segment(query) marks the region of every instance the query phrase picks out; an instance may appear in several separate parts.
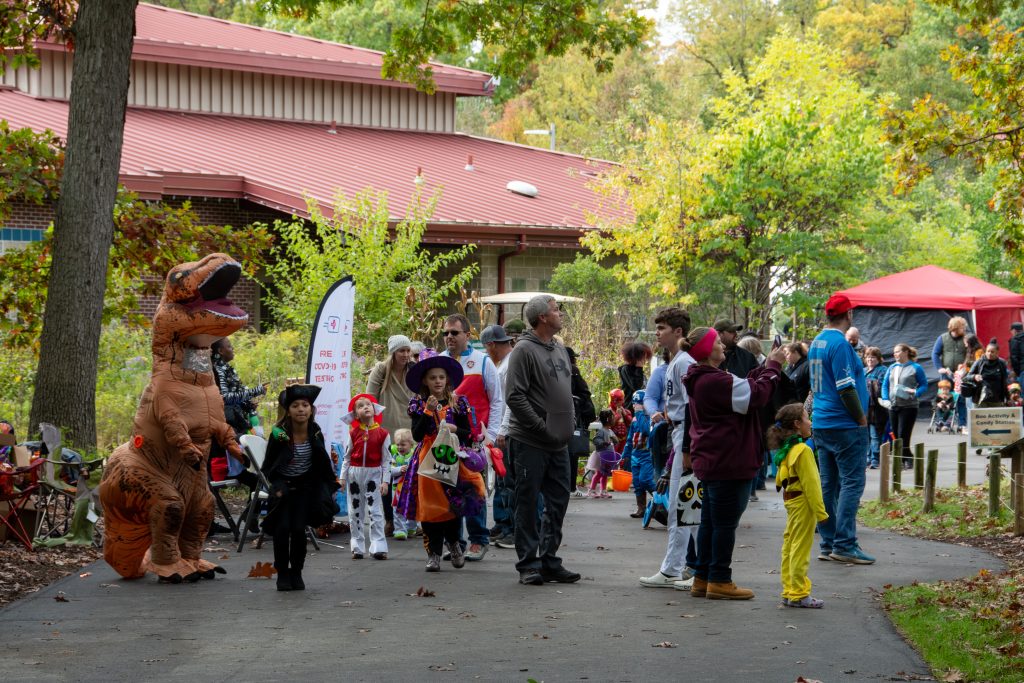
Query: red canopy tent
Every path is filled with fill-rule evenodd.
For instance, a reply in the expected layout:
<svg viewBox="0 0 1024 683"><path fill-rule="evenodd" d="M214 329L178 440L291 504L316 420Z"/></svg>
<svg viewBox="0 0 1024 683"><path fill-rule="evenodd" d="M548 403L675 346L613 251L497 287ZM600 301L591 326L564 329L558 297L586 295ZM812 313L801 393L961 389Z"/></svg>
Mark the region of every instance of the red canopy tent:
<svg viewBox="0 0 1024 683"><path fill-rule="evenodd" d="M928 265L880 278L840 292L848 297L857 307L854 311L854 325L860 329L865 344L880 346L887 357L891 355L892 345L903 341L919 349L919 362L927 362L936 337L946 331L946 321L954 315L963 315L984 345L994 336L1000 341L1000 354L1005 358L1008 352L1009 327L1011 322L1024 321L1024 296L980 280L932 265Z"/></svg>

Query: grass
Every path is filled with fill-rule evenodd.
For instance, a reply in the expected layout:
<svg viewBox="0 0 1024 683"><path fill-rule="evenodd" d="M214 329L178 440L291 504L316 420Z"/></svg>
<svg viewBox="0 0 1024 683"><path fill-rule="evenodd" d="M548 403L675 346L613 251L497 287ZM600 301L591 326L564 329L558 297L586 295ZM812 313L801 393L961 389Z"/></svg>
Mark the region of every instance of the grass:
<svg viewBox="0 0 1024 683"><path fill-rule="evenodd" d="M1024 610L1021 605L1022 573L996 574L983 570L973 578L933 584L919 584L887 590L882 600L894 624L908 640L912 642L932 668L938 681L1010 683L1024 680L1024 660L1021 643L1024 639Z"/></svg>
<svg viewBox="0 0 1024 683"><path fill-rule="evenodd" d="M908 490L892 493L888 502L870 501L862 503L859 515L859 522L875 528L889 530L909 535L947 541L955 538L987 536L1011 531L1013 514L1004 506L1000 506L999 515L993 518L988 516L988 487L977 486L963 489L937 489L935 493L934 510L930 513L922 513L922 496L920 492ZM1001 498L1005 501L1009 500L1009 485L1003 488Z"/></svg>
<svg viewBox="0 0 1024 683"><path fill-rule="evenodd" d="M883 604L896 627L931 666L937 680L955 683L1018 683L1024 679L1024 564L1009 557L1010 570L998 574L983 569L974 577L928 584L918 583L902 587L884 586ZM992 545L988 539L1002 536L1011 530L1012 514L1002 505L998 517L988 517L988 492L983 486L964 489L941 489L936 491L934 511L927 514L921 512L922 498L919 492L906 490L892 495L889 502L870 501L861 505L860 521L868 526L931 539L971 541L980 546ZM1001 493L1004 501L1009 498L1008 486Z"/></svg>

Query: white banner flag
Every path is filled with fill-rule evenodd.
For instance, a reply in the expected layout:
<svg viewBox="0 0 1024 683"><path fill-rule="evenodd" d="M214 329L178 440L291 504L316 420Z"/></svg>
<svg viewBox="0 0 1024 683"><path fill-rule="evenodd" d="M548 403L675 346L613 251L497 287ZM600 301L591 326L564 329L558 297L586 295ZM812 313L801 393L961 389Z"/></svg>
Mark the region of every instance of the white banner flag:
<svg viewBox="0 0 1024 683"><path fill-rule="evenodd" d="M332 285L321 302L313 327L307 366L307 382L321 387L322 391L315 402L316 412L315 420L323 431L328 448L332 442L346 445L349 439L348 426L340 419L347 411L351 393L352 339L354 319L354 301L355 289L352 277L348 276Z"/></svg>

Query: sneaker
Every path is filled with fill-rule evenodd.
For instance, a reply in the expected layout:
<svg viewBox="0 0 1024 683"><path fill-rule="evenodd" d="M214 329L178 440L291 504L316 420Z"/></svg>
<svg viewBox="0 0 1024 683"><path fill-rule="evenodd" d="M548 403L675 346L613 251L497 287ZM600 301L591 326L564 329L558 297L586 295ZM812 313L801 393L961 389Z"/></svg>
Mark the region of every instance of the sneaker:
<svg viewBox="0 0 1024 683"><path fill-rule="evenodd" d="M393 538L396 540L403 541L407 540L407 532L403 531L395 531Z"/></svg>
<svg viewBox="0 0 1024 683"><path fill-rule="evenodd" d="M442 559L444 561L450 561L451 559L451 554L450 550L446 550L443 552Z"/></svg>
<svg viewBox="0 0 1024 683"><path fill-rule="evenodd" d="M464 567L467 558L464 551L457 542L453 547L450 548L450 560L453 567L458 569Z"/></svg>
<svg viewBox="0 0 1024 683"><path fill-rule="evenodd" d="M688 591L692 591L693 586L695 579L694 577L691 577L687 579L682 579L678 580L673 583L673 588L677 590Z"/></svg>
<svg viewBox="0 0 1024 683"><path fill-rule="evenodd" d="M500 536L495 542L495 546L498 548L507 549L515 549L515 541L514 536L510 535Z"/></svg>
<svg viewBox="0 0 1024 683"><path fill-rule="evenodd" d="M875 563L875 558L865 553L858 547L855 547L849 551L834 551L830 554L830 558L835 561L843 562L852 564L863 565L869 565Z"/></svg>
<svg viewBox="0 0 1024 683"><path fill-rule="evenodd" d="M691 579L695 577L695 571L692 567L684 566L684 568L678 580L687 580Z"/></svg>
<svg viewBox="0 0 1024 683"><path fill-rule="evenodd" d="M821 561L832 561L831 550L821 550L817 556L817 559Z"/></svg>
<svg viewBox="0 0 1024 683"><path fill-rule="evenodd" d="M823 607L824 603L822 600L814 598L808 595L799 600L795 600L783 599L783 605L789 607L819 609Z"/></svg>
<svg viewBox="0 0 1024 683"><path fill-rule="evenodd" d="M601 492L598 497L604 499L609 499L614 498L612 494L605 492Z"/></svg>
<svg viewBox="0 0 1024 683"><path fill-rule="evenodd" d="M440 556L433 554L428 555L428 561L425 570L428 572L441 572L440 564L441 560Z"/></svg>
<svg viewBox="0 0 1024 683"><path fill-rule="evenodd" d="M698 598L705 598L707 595L708 584L706 580L695 576L692 582L690 591L691 597Z"/></svg>
<svg viewBox="0 0 1024 683"><path fill-rule="evenodd" d="M481 561L487 553L490 546L473 543L469 546L468 550L465 554L465 561Z"/></svg>
<svg viewBox="0 0 1024 683"><path fill-rule="evenodd" d="M358 552L354 551L353 553L352 551L352 559L355 560L360 560L364 558L364 554L362 552Z"/></svg>
<svg viewBox="0 0 1024 683"><path fill-rule="evenodd" d="M757 494L752 492L749 497L749 502L758 502L759 500Z"/></svg>
<svg viewBox="0 0 1024 683"><path fill-rule="evenodd" d="M519 583L525 585L543 585L544 579L538 570L534 569L528 569L521 572L520 573Z"/></svg>
<svg viewBox="0 0 1024 683"><path fill-rule="evenodd" d="M869 466L869 468L875 470L875 469L879 469L879 465L880 466L878 462L871 462Z"/></svg>
<svg viewBox="0 0 1024 683"><path fill-rule="evenodd" d="M725 583L708 583L705 596L709 599L724 600L748 600L753 598L755 594L751 590L739 587L732 581Z"/></svg>
<svg viewBox="0 0 1024 683"><path fill-rule="evenodd" d="M642 577L638 580L642 586L661 588L672 588L675 582L680 580L681 577L677 576L667 576L660 571L649 577Z"/></svg>
<svg viewBox="0 0 1024 683"><path fill-rule="evenodd" d="M499 538L503 535L501 529L496 526L489 530L489 538L492 540Z"/></svg>
<svg viewBox="0 0 1024 683"><path fill-rule="evenodd" d="M581 574L567 570L563 567L559 567L555 569L541 569L540 574L545 582L566 583L574 583L580 580Z"/></svg>
<svg viewBox="0 0 1024 683"><path fill-rule="evenodd" d="M372 555L373 559L378 560L388 560L388 552L377 552Z"/></svg>
<svg viewBox="0 0 1024 683"><path fill-rule="evenodd" d="M592 489L587 493L587 497L590 498L598 498L602 496L596 491Z"/></svg>

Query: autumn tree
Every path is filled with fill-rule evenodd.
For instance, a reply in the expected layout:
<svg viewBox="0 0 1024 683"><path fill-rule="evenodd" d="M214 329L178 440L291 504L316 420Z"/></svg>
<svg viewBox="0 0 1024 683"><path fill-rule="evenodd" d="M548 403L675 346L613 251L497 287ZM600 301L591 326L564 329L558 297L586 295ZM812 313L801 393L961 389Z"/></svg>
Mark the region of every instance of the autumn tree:
<svg viewBox="0 0 1024 683"><path fill-rule="evenodd" d="M677 298L689 304L712 304L725 313L733 302L750 328L765 330L774 304L804 294L808 282L826 288L848 277L859 254L862 230L856 218L867 196L882 178L882 159L872 101L845 69L838 54L813 41L784 35L772 39L763 58L752 64L749 79L731 71L724 76L725 94L711 103L717 127L663 120L651 126L643 151L633 157L605 187L607 201L625 200L635 220L614 222L583 239L599 256L618 254L627 257L619 275L647 287L654 296Z"/></svg>
<svg viewBox="0 0 1024 683"><path fill-rule="evenodd" d="M95 446L95 391L96 363L110 248L114 232L114 210L120 161L137 0L80 0L68 33L74 52L65 168L57 204L49 288L40 342L40 360L30 422L50 421L67 429L72 443L86 447ZM433 3L428 0L407 0L418 9L415 21L395 26L381 72L386 77L408 81L428 92L434 91L429 59L475 41L502 48L494 57L494 72L512 76L546 54L561 54L575 44L601 68L608 68L612 55L639 44L650 23L632 10L607 9L597 0L563 0L521 7L510 13L506 3L490 0L473 3ZM33 40L64 16L53 9L72 7L68 0L15 3L21 13L6 11L12 3L3 3L3 44L29 50ZM322 3L317 0L269 0L268 5L283 12L314 16Z"/></svg>

